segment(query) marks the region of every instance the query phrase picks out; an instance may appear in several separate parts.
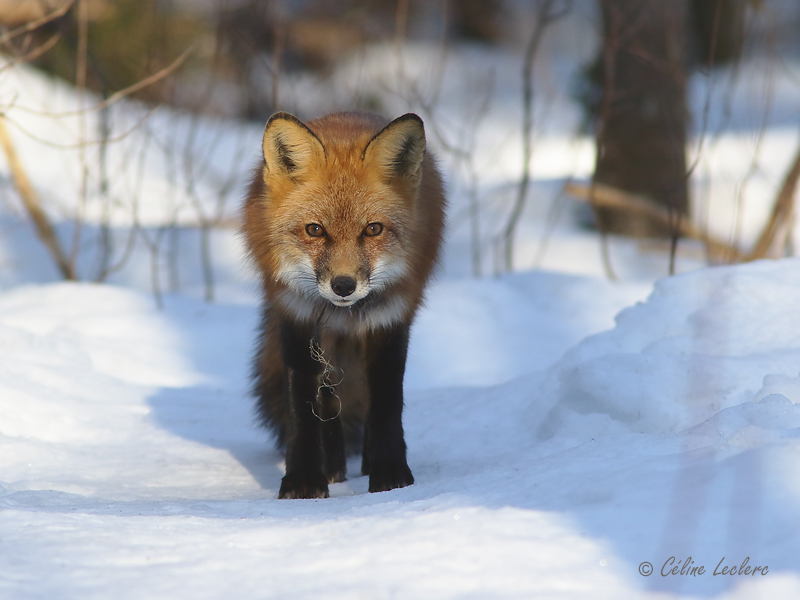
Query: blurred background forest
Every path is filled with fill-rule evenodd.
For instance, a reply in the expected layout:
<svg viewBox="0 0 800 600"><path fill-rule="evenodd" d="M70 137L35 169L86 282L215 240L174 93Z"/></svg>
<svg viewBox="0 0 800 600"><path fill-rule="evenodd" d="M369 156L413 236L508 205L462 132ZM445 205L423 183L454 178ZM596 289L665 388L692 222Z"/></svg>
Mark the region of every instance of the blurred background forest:
<svg viewBox="0 0 800 600"><path fill-rule="evenodd" d="M412 110L424 118L429 143L445 171L451 197L446 273L479 276L532 268L598 273L611 277L651 277L698 266L794 255L794 194L800 171L800 3L790 0L111 0L0 0L0 132L4 148L0 166L0 285L60 278L120 282L162 291L193 290L211 300L243 276L238 271L237 210L249 172L258 161L263 123L278 109L309 119L334 110L372 110L391 117Z"/></svg>

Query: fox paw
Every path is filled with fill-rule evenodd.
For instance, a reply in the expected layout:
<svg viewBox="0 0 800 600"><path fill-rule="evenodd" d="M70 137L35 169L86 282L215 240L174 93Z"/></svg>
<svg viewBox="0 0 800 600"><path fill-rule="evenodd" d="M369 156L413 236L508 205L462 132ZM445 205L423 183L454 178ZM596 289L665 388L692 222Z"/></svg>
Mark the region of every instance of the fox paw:
<svg viewBox="0 0 800 600"><path fill-rule="evenodd" d="M327 476L328 482L329 484L343 482L347 480L346 475L346 470L341 470Z"/></svg>
<svg viewBox="0 0 800 600"><path fill-rule="evenodd" d="M343 453L338 460L326 460L322 470L326 473L328 483L337 483L346 481L347 466L345 457Z"/></svg>
<svg viewBox="0 0 800 600"><path fill-rule="evenodd" d="M379 492L408 486L414 484L414 479L410 469L405 462L398 462L384 461L371 464L369 470L369 492Z"/></svg>
<svg viewBox="0 0 800 600"><path fill-rule="evenodd" d="M295 473L287 474L283 477L278 497L280 499L306 499L329 498L328 479L323 473L309 473L297 472Z"/></svg>

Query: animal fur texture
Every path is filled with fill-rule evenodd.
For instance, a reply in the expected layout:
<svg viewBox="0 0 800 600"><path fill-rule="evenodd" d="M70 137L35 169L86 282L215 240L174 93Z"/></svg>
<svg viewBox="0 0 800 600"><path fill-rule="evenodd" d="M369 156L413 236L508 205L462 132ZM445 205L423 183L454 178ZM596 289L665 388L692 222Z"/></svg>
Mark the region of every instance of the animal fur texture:
<svg viewBox="0 0 800 600"><path fill-rule="evenodd" d="M304 123L284 112L270 117L263 138L264 161L254 174L244 209L243 232L249 252L261 276L264 295L263 323L255 363L255 389L260 417L286 451L286 471L279 493L280 498L327 498L329 483L345 480L347 453L362 450L362 474L369 475L369 491L383 491L410 485L415 481L407 464L402 422L403 382L410 326L422 301L424 289L438 258L443 230L445 199L440 175L427 149L422 119L408 113L390 122L378 115L363 113L337 113Z"/></svg>

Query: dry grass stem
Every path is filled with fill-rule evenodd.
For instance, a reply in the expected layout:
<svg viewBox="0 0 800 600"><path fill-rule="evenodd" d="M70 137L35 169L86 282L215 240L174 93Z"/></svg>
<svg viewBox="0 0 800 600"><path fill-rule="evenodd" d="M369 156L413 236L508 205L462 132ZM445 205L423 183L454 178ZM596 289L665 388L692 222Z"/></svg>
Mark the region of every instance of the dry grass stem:
<svg viewBox="0 0 800 600"><path fill-rule="evenodd" d="M5 118L0 114L0 144L7 159L12 178L25 208L33 222L39 237L48 250L55 261L63 277L69 280L76 280L76 275L73 264L68 260L59 243L54 230L47 216L41 206L40 200L32 186L19 158L5 123Z"/></svg>
<svg viewBox="0 0 800 600"><path fill-rule="evenodd" d="M776 246L780 246L789 234L794 213L794 199L798 181L800 177L800 147L791 166L785 177L780 190L776 198L770 218L763 230L752 252L745 258L746 262L776 256Z"/></svg>
<svg viewBox="0 0 800 600"><path fill-rule="evenodd" d="M573 182L568 182L564 188L564 192L580 200L589 202L593 207L621 209L646 214L650 217L662 222L666 225L674 225L677 217L666 208L651 201L645 197L627 192L614 187L596 182L592 185ZM681 236L702 241L707 247L711 259L740 262L746 259L743 253L735 246L715 238L693 225L686 216L681 216L677 226Z"/></svg>

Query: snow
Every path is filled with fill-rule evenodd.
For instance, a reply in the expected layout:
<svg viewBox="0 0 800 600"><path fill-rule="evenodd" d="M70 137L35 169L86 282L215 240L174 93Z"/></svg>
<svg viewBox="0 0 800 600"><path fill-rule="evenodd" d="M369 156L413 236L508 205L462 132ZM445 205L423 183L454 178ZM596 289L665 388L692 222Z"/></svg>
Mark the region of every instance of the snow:
<svg viewBox="0 0 800 600"><path fill-rule="evenodd" d="M586 176L592 165L591 140L570 135L576 109L551 90L551 115L539 113L531 198L519 230L514 273L471 278L467 174L444 151L439 154L452 191L446 258L413 329L406 378L405 430L414 486L370 495L356 456L349 463L350 480L331 485L331 499L278 501L284 460L255 421L248 376L259 316L257 288L232 225L246 175L258 155L260 126L188 116L162 108L108 150L114 184L111 203L90 183L79 267L88 278L95 274L101 227L109 225L117 259L134 220L137 243L126 265L104 284L59 282L46 254L19 215L19 202L6 188L0 223L0 599L260 598L481 599L577 598L800 598L800 478L800 269L798 257L711 269L691 242L680 246L677 276L666 277L666 248L611 238L608 247L618 281L606 278L596 234L580 226L580 208L560 197L564 178ZM758 61L722 83L693 82L695 107L711 92L715 107L729 102L733 132L720 130L725 111L716 109L694 180L714 233L751 245L797 144L795 63L769 74L777 86L776 110L762 119L747 84L767 75ZM73 91L23 67L3 72L0 92L20 153L64 240L71 239L81 161L97 161L96 149L48 148L22 132L51 136L62 147L73 143L81 125L73 116L52 117L78 107ZM481 265L486 276L497 265L493 250L520 172L516 71L500 56L494 108L479 129L474 160L481 196ZM314 82L299 80L287 87L312 110L348 100L347 89L382 95L391 112L406 111L410 99L386 96L387 48L343 65L328 95L307 93ZM471 49L448 58L441 106L428 117L441 116L444 135L455 139L475 120L458 121L482 100L458 91L459 80L478 90L493 57ZM210 233L216 302L206 302L197 221L211 214L224 222ZM126 133L149 109L128 102L114 109L114 128ZM418 77L431 52L409 48L405 77ZM561 78L569 65L556 63L545 81ZM175 247L161 231L177 224ZM746 561L747 574L726 574Z"/></svg>
<svg viewBox="0 0 800 600"><path fill-rule="evenodd" d="M0 596L12 598L107 597L111 589L116 598L221 597L441 598L628 597L724 594L730 598L800 592L796 563L800 518L795 474L800 467L800 382L796 325L791 318L800 294L800 259L696 271L658 281L647 300L637 303L643 287L557 274L524 273L493 280L436 283L412 337L405 420L414 487L371 495L352 460L350 480L331 486L331 500L276 501L283 460L254 422L247 386L249 353L258 316L257 306L216 305L179 295L166 297L163 311L147 293L109 286L61 283L14 288L0 297L0 391L1 433ZM713 570L719 560L770 567L767 576L662 577L658 571L670 555ZM636 572L640 562L651 561L657 573L646 579Z"/></svg>

